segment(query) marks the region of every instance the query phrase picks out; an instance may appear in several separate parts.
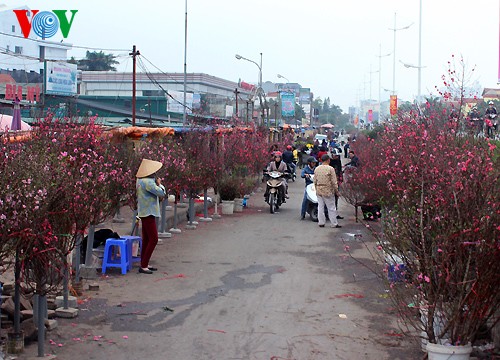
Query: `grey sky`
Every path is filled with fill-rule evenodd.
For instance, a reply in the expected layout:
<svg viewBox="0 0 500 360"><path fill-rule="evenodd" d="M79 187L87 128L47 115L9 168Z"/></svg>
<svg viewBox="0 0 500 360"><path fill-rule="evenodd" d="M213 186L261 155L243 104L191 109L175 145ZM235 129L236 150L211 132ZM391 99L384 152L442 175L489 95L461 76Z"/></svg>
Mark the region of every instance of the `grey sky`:
<svg viewBox="0 0 500 360"><path fill-rule="evenodd" d="M399 60L414 65L418 65L418 34L419 0L307 0L255 0L250 2L235 0L188 0L188 72L201 72L235 81L257 82L258 70L255 65L235 58L236 53L259 62L259 53L263 52L263 80L278 82L277 73L312 90L316 97L330 97L332 103L340 105L344 111L361 98L370 98L370 64L372 73L371 89L372 99L378 100L378 65L379 43L383 54L393 53L393 37L394 13L397 12L397 28L414 23L409 29L396 32L396 91L402 99L412 100L417 93L417 69L405 68ZM25 5L38 10L79 9L67 41L75 45L102 48L130 49L134 43L142 54L165 72L182 72L184 51L184 0L151 1L103 0L43 0L3 1L8 8ZM499 45L499 0L482 0L474 2L463 0L423 0L422 49L422 94L435 93L434 85L442 86L441 75L445 73L452 55L463 56L469 66L476 66L473 79L478 81L484 87L495 87L497 81ZM382 59L381 86L392 90L393 55ZM131 61L124 52L115 52L122 56L120 70L131 71ZM76 49L70 54L78 58L84 56L85 50ZM381 91L382 101L387 100L390 93Z"/></svg>

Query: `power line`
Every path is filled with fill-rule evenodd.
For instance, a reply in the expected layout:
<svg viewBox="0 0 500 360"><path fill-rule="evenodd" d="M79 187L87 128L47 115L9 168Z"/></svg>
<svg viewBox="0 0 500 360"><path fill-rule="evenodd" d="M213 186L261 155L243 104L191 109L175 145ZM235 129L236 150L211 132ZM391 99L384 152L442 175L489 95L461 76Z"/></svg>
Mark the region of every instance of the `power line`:
<svg viewBox="0 0 500 360"><path fill-rule="evenodd" d="M16 53L9 50L5 48L0 47L0 53L11 57L39 62L43 61L43 59L39 57ZM97 59L92 60L85 57L83 58L75 58L74 57L65 60L61 59L57 60L57 59L44 59L48 62L69 62L69 60L73 60L77 61L84 60L87 62L98 62L101 60ZM125 54L121 54L117 55L113 55L115 59L127 58L129 56ZM7 58L3 58L5 59L0 60L7 60ZM8 65L10 63L3 63Z"/></svg>
<svg viewBox="0 0 500 360"><path fill-rule="evenodd" d="M156 85L170 98L187 109L189 109L192 113L193 109L176 99L170 94L169 94L167 90L163 88L163 87L157 80L153 78L143 62L141 57L139 57L139 66L150 80L152 82Z"/></svg>
<svg viewBox="0 0 500 360"><path fill-rule="evenodd" d="M111 51L116 52L129 51L129 49L120 49L102 48L98 48L85 46L71 45L72 48L86 49L90 50ZM3 35L16 38L28 40L40 43L48 44L45 40L34 39L30 38L26 38L22 36L10 34L2 32L0 32L0 35ZM65 43L60 43L61 45L65 45ZM55 42L52 44L57 45Z"/></svg>
<svg viewBox="0 0 500 360"><path fill-rule="evenodd" d="M148 59L143 55L141 55L142 57L143 58L156 69L161 73L168 77L169 78L177 84L183 84L165 72L155 65ZM188 88L193 91L197 91L196 89L189 86L185 86Z"/></svg>

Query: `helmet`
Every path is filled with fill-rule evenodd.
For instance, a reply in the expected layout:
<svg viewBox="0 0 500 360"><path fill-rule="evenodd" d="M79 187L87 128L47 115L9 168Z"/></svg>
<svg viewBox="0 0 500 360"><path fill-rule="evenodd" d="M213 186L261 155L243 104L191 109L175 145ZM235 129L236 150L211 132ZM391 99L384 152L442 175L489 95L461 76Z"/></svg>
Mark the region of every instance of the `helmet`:
<svg viewBox="0 0 500 360"><path fill-rule="evenodd" d="M274 157L279 157L277 156L282 157L282 153L280 151L276 151L273 153Z"/></svg>
<svg viewBox="0 0 500 360"><path fill-rule="evenodd" d="M494 105L494 102L493 101L489 101L488 104L489 105Z"/></svg>
<svg viewBox="0 0 500 360"><path fill-rule="evenodd" d="M315 159L317 158L315 158L311 156L311 158L310 156L307 160L307 163L316 163L319 162Z"/></svg>
<svg viewBox="0 0 500 360"><path fill-rule="evenodd" d="M291 145L287 145L286 148L288 150L292 150L292 146Z"/></svg>

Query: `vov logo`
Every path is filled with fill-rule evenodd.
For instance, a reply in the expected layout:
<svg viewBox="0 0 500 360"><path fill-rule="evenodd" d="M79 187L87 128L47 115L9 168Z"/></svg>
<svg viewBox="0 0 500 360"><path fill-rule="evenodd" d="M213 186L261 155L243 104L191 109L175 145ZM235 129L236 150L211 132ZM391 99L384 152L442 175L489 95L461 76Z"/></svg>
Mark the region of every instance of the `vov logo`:
<svg viewBox="0 0 500 360"><path fill-rule="evenodd" d="M64 38L67 38L73 22L75 15L79 10L57 10L47 11L31 10L32 15L31 22L30 21L27 14L29 10L25 9L20 10L13 10L18 20L23 34L25 38L28 38L31 30L38 36L44 38L49 38L54 36L57 32L59 28ZM71 14L71 18L69 21L65 14L69 11Z"/></svg>

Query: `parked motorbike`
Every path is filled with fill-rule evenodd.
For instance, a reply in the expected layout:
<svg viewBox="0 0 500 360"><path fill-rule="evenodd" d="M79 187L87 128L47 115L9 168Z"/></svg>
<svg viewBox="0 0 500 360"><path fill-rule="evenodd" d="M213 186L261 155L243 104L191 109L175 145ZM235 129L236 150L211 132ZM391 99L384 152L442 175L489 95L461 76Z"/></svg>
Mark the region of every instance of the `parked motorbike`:
<svg viewBox="0 0 500 360"><path fill-rule="evenodd" d="M307 200L306 211L309 215L311 220L315 222L318 222L318 201L315 189L314 184L310 184L306 186L306 194ZM328 215L328 211L326 209L325 214L326 219L329 219ZM313 176L311 176L312 180Z"/></svg>
<svg viewBox="0 0 500 360"><path fill-rule="evenodd" d="M266 187L265 198L266 201L269 205L271 214L275 213L284 202L285 204L285 194L282 185L289 174L275 171L269 172L264 172L264 176L266 179L267 189Z"/></svg>

